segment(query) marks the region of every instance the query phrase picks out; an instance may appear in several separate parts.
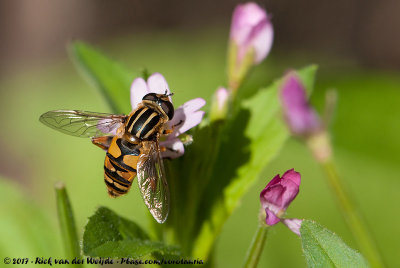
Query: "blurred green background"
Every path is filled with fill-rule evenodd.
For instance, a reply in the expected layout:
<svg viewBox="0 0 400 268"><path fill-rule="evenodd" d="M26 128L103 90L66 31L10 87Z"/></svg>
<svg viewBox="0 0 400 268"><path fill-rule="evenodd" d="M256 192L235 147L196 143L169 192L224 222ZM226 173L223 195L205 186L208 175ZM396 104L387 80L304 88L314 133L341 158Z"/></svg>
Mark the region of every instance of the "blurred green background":
<svg viewBox="0 0 400 268"><path fill-rule="evenodd" d="M0 257L63 256L55 203L54 183L59 180L65 181L75 213L77 226L81 236L88 216L92 215L98 206L106 206L146 228L148 219L146 209L135 186L127 196L115 200L108 198L103 180L104 153L88 140L63 135L40 124L38 118L45 111L57 109L76 109L103 112L110 112L104 100L76 71L65 50L68 40L77 39L87 40L137 74L145 67L151 72L161 72L166 78L173 92L175 106L191 98L202 97L209 100L216 88L225 85L225 59L230 17L236 1L221 1L212 12L205 9L214 5L209 2L179 5L177 0L168 5L156 1L131 9L135 4L122 1L113 5L97 1L89 1L81 6L73 0L72 5L36 0L7 4L0 2L1 12L8 11L6 18L2 15L0 30L8 34L0 50L4 59L0 65L0 117L2 128L0 135L1 156L0 163ZM269 1L263 4L273 13L276 39L271 55L253 72L244 86L244 91L265 86L289 69L315 63L319 65L316 87L310 102L323 112L325 90L335 88L338 92L338 103L332 126L332 138L339 169L363 211L389 267L399 267L400 237L398 206L400 183L400 139L400 77L397 68L400 64L398 50L389 48L383 54L385 38L378 47L371 46L364 35L348 48L340 27L352 13L350 4L345 9L343 20L330 30L332 41L336 37L343 41L327 45L326 34L316 26L307 31L312 21L317 24L318 15L306 16L322 10L326 11L328 23L332 9L304 10L305 22L298 24L286 2ZM288 211L288 217L313 219L340 235L352 248L356 246L334 203L321 171L303 145L293 139L288 141L281 152L265 171L263 175L245 196L240 206L229 219L217 241L215 259L218 267L240 267L256 227L259 208L259 192L275 174L294 168L302 174L302 183L299 195ZM300 239L280 224L271 230L259 267L305 267ZM370 33L367 26L359 25L363 18L356 16L354 27L358 26ZM133 19L123 19L130 10ZM20 28L30 19L33 24ZM305 42L299 33L311 39ZM25 29L17 39L18 29ZM19 25L4 22L22 21Z"/></svg>

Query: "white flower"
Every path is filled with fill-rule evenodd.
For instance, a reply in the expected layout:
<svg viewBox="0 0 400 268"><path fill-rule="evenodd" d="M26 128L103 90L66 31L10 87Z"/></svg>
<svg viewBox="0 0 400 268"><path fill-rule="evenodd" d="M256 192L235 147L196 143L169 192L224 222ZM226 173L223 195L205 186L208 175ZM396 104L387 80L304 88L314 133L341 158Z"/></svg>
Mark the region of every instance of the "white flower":
<svg viewBox="0 0 400 268"><path fill-rule="evenodd" d="M168 135L166 139L160 142L160 146L167 149L161 153L163 158L176 158L184 154L184 146L182 142L179 138L179 135L194 127L200 123L204 115L204 111L198 110L205 105L206 101L200 97L186 102L175 110L174 117L166 123L168 128L174 131ZM149 93L165 94L170 94L168 84L164 77L159 73L154 73L146 81L142 78L136 78L133 82L131 88L131 102L133 111L141 101L144 96ZM172 104L171 96L169 98Z"/></svg>

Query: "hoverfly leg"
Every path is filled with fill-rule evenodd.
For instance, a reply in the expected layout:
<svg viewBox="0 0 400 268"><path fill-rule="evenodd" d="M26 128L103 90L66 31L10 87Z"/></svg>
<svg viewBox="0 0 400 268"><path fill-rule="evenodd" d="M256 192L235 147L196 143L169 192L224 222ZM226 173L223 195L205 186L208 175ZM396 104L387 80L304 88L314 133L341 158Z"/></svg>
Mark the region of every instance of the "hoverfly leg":
<svg viewBox="0 0 400 268"><path fill-rule="evenodd" d="M173 128L171 129L165 129L162 134L164 135L168 135L172 133L173 132Z"/></svg>
<svg viewBox="0 0 400 268"><path fill-rule="evenodd" d="M183 124L185 122L182 120L181 119L178 123L172 126L172 129L179 126Z"/></svg>
<svg viewBox="0 0 400 268"><path fill-rule="evenodd" d="M176 127L178 127L184 123L183 119L182 121L181 119L177 124L173 125L172 126L170 129L164 129L162 133L164 135L168 135L172 133Z"/></svg>
<svg viewBox="0 0 400 268"><path fill-rule="evenodd" d="M110 146L113 136L103 136L99 137L96 137L91 139L92 143L97 146L101 148L102 149L107 151Z"/></svg>

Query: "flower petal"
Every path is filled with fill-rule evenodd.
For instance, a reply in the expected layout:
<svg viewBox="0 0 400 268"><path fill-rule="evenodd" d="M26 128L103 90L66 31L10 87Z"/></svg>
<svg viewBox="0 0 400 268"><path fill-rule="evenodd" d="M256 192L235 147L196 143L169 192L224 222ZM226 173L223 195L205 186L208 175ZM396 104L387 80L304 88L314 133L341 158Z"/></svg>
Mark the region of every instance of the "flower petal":
<svg viewBox="0 0 400 268"><path fill-rule="evenodd" d="M292 169L291 169L287 171L282 175L282 179L285 180L287 179L290 180L298 186L300 185L301 181L301 176L299 172L294 171L293 167Z"/></svg>
<svg viewBox="0 0 400 268"><path fill-rule="evenodd" d="M172 92L170 92L168 84L164 76L159 73L154 73L148 78L147 83L148 87L150 92L160 94L169 94ZM172 102L172 100L170 96L169 97L170 102Z"/></svg>
<svg viewBox="0 0 400 268"><path fill-rule="evenodd" d="M273 28L271 22L267 19L263 20L265 21L260 22L254 30L256 33L254 36L253 40L251 42L255 50L255 63L257 64L264 60L269 53L271 49L273 42L273 33L274 35Z"/></svg>
<svg viewBox="0 0 400 268"><path fill-rule="evenodd" d="M308 103L304 87L297 76L295 72L291 72L286 75L283 83L281 92L281 96L282 106L284 110L286 122L293 134L298 135L305 135L319 131L322 127L322 124L314 110Z"/></svg>
<svg viewBox="0 0 400 268"><path fill-rule="evenodd" d="M143 97L149 92L147 84L144 79L140 77L141 78L136 78L133 82L131 86L131 95L130 93L131 99L131 103L132 109L133 111L142 100Z"/></svg>
<svg viewBox="0 0 400 268"><path fill-rule="evenodd" d="M282 209L286 210L290 203L294 200L297 195L299 191L299 186L290 180L283 180L282 179L281 184L284 189L283 193L282 193L280 201L282 202L278 205L280 205Z"/></svg>
<svg viewBox="0 0 400 268"><path fill-rule="evenodd" d="M199 111L199 109L205 105L206 101L201 98L197 98L188 101L181 106L177 109L175 111L173 119L168 122L168 126L174 130L172 136L176 137L197 125L200 123L204 115L204 111Z"/></svg>
<svg viewBox="0 0 400 268"><path fill-rule="evenodd" d="M304 220L294 218L292 219L284 219L283 222L290 230L299 236L300 236L300 231L301 225L303 221Z"/></svg>
<svg viewBox="0 0 400 268"><path fill-rule="evenodd" d="M263 194L260 199L263 207L270 207L275 206L279 209L278 210L282 208L282 196L283 196L285 192L285 188L281 185L280 184L276 184L268 187L262 191Z"/></svg>
<svg viewBox="0 0 400 268"><path fill-rule="evenodd" d="M275 193L278 189L278 188L274 190L271 192L272 187L280 187L280 183L281 179L279 175L279 174L273 178L261 192L260 195L260 201L263 208L266 208L271 206L271 204L276 205L276 199L274 196L274 191ZM280 189L283 191L283 188ZM278 195L280 194L279 192Z"/></svg>
<svg viewBox="0 0 400 268"><path fill-rule="evenodd" d="M199 124L202 120L203 117L205 113L204 111L197 111L197 112L189 114L182 123L175 128L173 133L170 135L174 135L176 137L183 133Z"/></svg>
<svg viewBox="0 0 400 268"><path fill-rule="evenodd" d="M269 225L273 225L277 224L280 220L280 218L276 216L274 212L273 212L267 208L266 210L265 208L266 216L266 224Z"/></svg>
<svg viewBox="0 0 400 268"><path fill-rule="evenodd" d="M184 146L182 142L177 138L173 138L165 141L160 142L160 146L166 148L166 150L161 152L162 159L163 158L169 158L173 159L182 156L184 153Z"/></svg>
<svg viewBox="0 0 400 268"><path fill-rule="evenodd" d="M252 28L256 25L262 20L266 18L266 14L264 10L260 6L255 3L251 2L252 3L240 4L235 8L232 18L232 23L230 36L237 42L239 46L247 42L247 40L251 32Z"/></svg>
<svg viewBox="0 0 400 268"><path fill-rule="evenodd" d="M281 178L279 175L275 176L260 193L260 200L262 208L269 211L270 213L274 213L274 217L281 217L285 212L287 208L297 195L299 191L299 187L301 180L301 174L292 169L285 172Z"/></svg>
<svg viewBox="0 0 400 268"><path fill-rule="evenodd" d="M267 185L263 191L267 189L267 188L276 184L279 184L281 180L280 176L278 173Z"/></svg>
<svg viewBox="0 0 400 268"><path fill-rule="evenodd" d="M269 18L265 10L255 3L254 2L238 5L234 11L232 18L232 23L230 37L235 42L238 47L238 53L237 57L240 62L246 54L253 48L255 53L254 62L255 64L260 63L268 54L272 46L273 40L273 28Z"/></svg>
<svg viewBox="0 0 400 268"><path fill-rule="evenodd" d="M187 113L199 110L201 108L206 104L206 101L204 99L200 98L194 98L196 99L192 99L186 102L178 108L182 108L186 111L184 112Z"/></svg>

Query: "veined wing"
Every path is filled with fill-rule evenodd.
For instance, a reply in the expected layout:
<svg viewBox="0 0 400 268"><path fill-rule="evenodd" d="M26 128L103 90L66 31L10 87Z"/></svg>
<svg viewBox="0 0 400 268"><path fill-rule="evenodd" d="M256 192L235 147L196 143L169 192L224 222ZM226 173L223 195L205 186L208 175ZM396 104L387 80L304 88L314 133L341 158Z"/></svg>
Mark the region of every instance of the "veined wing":
<svg viewBox="0 0 400 268"><path fill-rule="evenodd" d="M122 115L116 115L105 113L100 113L83 111L73 110L56 110L47 112L41 115L39 120L47 126L66 134L79 137L98 137L106 135L115 135L116 131L125 121L128 116Z"/></svg>
<svg viewBox="0 0 400 268"><path fill-rule="evenodd" d="M144 141L142 144L142 153L139 157L139 160L137 166L137 178L140 191L144 201L150 212L158 223L163 223L167 218L169 211L169 191L165 175L165 172L162 160L160 154L160 149L157 141Z"/></svg>

